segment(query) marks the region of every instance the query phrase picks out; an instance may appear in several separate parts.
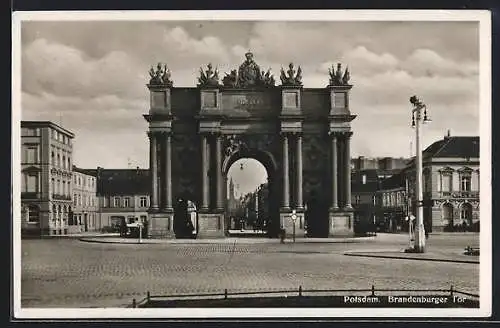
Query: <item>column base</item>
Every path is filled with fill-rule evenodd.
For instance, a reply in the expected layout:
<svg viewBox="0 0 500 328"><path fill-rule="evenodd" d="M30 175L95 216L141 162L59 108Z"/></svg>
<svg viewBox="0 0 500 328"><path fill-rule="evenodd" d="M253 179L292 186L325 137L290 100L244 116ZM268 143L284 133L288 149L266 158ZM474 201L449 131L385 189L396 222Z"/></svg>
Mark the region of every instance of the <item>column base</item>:
<svg viewBox="0 0 500 328"><path fill-rule="evenodd" d="M281 212L280 217L281 227L285 229L286 238L293 238L294 230L294 224L295 226L295 238L302 238L306 236L305 225L305 216L303 212L296 212L296 219L294 223L291 216L291 211L288 212Z"/></svg>
<svg viewBox="0 0 500 328"><path fill-rule="evenodd" d="M175 234L173 230L173 223L174 215L173 210L171 213L161 212L150 212L148 216L148 238L163 238L167 239L171 238L175 238Z"/></svg>
<svg viewBox="0 0 500 328"><path fill-rule="evenodd" d="M224 213L214 213L200 212L198 216L197 239L220 238L225 237L224 220Z"/></svg>
<svg viewBox="0 0 500 328"><path fill-rule="evenodd" d="M354 213L351 211L330 211L329 216L329 228L328 237L354 237Z"/></svg>
<svg viewBox="0 0 500 328"><path fill-rule="evenodd" d="M148 213L154 213L159 212L159 207L157 206L153 207L151 207L148 209Z"/></svg>

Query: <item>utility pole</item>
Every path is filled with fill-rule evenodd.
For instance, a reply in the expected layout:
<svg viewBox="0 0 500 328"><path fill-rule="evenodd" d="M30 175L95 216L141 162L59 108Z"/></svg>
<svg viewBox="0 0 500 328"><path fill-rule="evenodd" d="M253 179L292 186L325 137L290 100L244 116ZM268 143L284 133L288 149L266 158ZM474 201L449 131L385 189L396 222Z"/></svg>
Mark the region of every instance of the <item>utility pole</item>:
<svg viewBox="0 0 500 328"><path fill-rule="evenodd" d="M416 172L416 218L414 252L419 253L425 253L425 230L423 220L423 201L422 178L422 159L421 136L420 125L429 121L427 117L426 105L415 96L411 96L410 102L413 106L412 113L412 127L415 127L416 139L416 154L415 158Z"/></svg>

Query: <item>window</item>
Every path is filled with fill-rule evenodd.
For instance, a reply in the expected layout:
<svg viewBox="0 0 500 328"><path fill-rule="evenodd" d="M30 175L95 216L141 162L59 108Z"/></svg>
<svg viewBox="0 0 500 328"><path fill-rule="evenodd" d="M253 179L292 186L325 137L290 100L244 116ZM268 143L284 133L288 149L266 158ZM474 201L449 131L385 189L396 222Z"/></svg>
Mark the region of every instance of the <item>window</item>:
<svg viewBox="0 0 500 328"><path fill-rule="evenodd" d="M29 174L25 174L25 191L28 192L38 192L38 174L36 173L27 173Z"/></svg>
<svg viewBox="0 0 500 328"><path fill-rule="evenodd" d="M61 166L61 163L60 156L61 155L57 154L57 166Z"/></svg>
<svg viewBox="0 0 500 328"><path fill-rule="evenodd" d="M55 154L52 150L51 155L51 164L54 165L55 165Z"/></svg>
<svg viewBox="0 0 500 328"><path fill-rule="evenodd" d="M366 177L365 173L362 177L362 184L365 185L366 183Z"/></svg>
<svg viewBox="0 0 500 328"><path fill-rule="evenodd" d="M355 195L355 204L359 204L360 202L360 196L359 195Z"/></svg>
<svg viewBox="0 0 500 328"><path fill-rule="evenodd" d="M373 205L376 205L376 197L374 194L372 197L372 201Z"/></svg>
<svg viewBox="0 0 500 328"><path fill-rule="evenodd" d="M60 180L57 180L55 193L58 194L60 193Z"/></svg>
<svg viewBox="0 0 500 328"><path fill-rule="evenodd" d="M67 162L67 168L70 169L71 167L71 161L69 156L68 155Z"/></svg>
<svg viewBox="0 0 500 328"><path fill-rule="evenodd" d="M26 163L37 163L37 147L27 147L26 150Z"/></svg>
<svg viewBox="0 0 500 328"><path fill-rule="evenodd" d="M78 184L80 187L81 183L81 178L79 175L78 180Z"/></svg>
<svg viewBox="0 0 500 328"><path fill-rule="evenodd" d="M444 192L451 192L452 190L452 173L442 174L442 189L440 189Z"/></svg>
<svg viewBox="0 0 500 328"><path fill-rule="evenodd" d="M466 192L471 191L471 176L469 175L465 175L461 176L461 191L465 191Z"/></svg>
<svg viewBox="0 0 500 328"><path fill-rule="evenodd" d="M148 206L147 197L143 196L141 196L140 199L140 207L146 207Z"/></svg>
<svg viewBox="0 0 500 328"><path fill-rule="evenodd" d="M34 205L30 205L28 208L28 223L39 223L40 219L39 211L40 213L38 206Z"/></svg>
<svg viewBox="0 0 500 328"><path fill-rule="evenodd" d="M64 181L62 181L62 187L61 194L64 195L66 194L66 182Z"/></svg>
<svg viewBox="0 0 500 328"><path fill-rule="evenodd" d="M130 207L130 199L129 197L125 197L124 200L124 207Z"/></svg>
<svg viewBox="0 0 500 328"><path fill-rule="evenodd" d="M78 195L78 202L79 206L82 206L82 196L80 195Z"/></svg>
<svg viewBox="0 0 500 328"><path fill-rule="evenodd" d="M75 194L73 195L74 199L73 197L73 203L75 207L77 204L77 194Z"/></svg>
<svg viewBox="0 0 500 328"><path fill-rule="evenodd" d="M63 168L66 168L66 158L63 154L62 159L62 164Z"/></svg>
<svg viewBox="0 0 500 328"><path fill-rule="evenodd" d="M114 207L120 207L120 197L114 197Z"/></svg>

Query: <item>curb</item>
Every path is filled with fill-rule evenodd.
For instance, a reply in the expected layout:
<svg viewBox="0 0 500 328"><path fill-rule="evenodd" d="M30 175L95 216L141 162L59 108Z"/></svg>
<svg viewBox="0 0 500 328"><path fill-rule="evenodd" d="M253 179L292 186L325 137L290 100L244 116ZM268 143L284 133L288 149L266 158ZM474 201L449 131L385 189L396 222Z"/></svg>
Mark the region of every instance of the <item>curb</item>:
<svg viewBox="0 0 500 328"><path fill-rule="evenodd" d="M262 239L258 241L250 241L243 238L233 239L205 240L187 241L181 241L174 239L169 239L154 241L149 240L151 239L143 239L141 243L136 240L131 239L130 241L116 240L105 239L100 237L78 237L79 241L83 242L92 243L113 244L134 245L146 244L153 245L169 244L176 245L198 245L221 244L231 244L236 243L240 245L269 244L280 244L279 239ZM333 238L325 238L325 240L318 240L314 239L307 241L307 239L298 239L296 244L300 244L331 243L329 244L338 243L352 243L376 240L374 237L359 237L350 239L342 238L335 239ZM286 240L284 244L295 244L290 240Z"/></svg>
<svg viewBox="0 0 500 328"><path fill-rule="evenodd" d="M458 263L473 264L477 264L481 263L479 261L471 260L460 260L446 259L434 258L424 257L420 258L410 257L398 256L382 255L374 254L356 253L352 252L354 253L345 253L342 255L349 256L365 257L378 258L392 259L411 260L424 261L439 262Z"/></svg>

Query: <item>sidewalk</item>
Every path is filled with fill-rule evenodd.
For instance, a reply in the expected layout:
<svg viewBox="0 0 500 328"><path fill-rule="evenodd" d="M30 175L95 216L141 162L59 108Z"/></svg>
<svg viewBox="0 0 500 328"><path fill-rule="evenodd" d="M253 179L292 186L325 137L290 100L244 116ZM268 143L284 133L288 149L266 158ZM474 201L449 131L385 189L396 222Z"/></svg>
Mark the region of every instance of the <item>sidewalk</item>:
<svg viewBox="0 0 500 328"><path fill-rule="evenodd" d="M112 233L90 232L81 232L83 233L79 233L64 235L60 235L46 236L38 237L38 239L55 239L74 238L107 238L118 237L121 235L118 233Z"/></svg>
<svg viewBox="0 0 500 328"><path fill-rule="evenodd" d="M403 248L400 250L392 249L391 250L365 251L353 251L345 252L344 255L349 256L380 258L391 259L414 260L429 261L458 263L479 264L479 256L471 256L463 254L463 250L458 249L455 251L436 251L430 250L423 253L405 253Z"/></svg>
<svg viewBox="0 0 500 328"><path fill-rule="evenodd" d="M98 243L129 244L207 244L267 244L279 244L280 240L277 238L239 238L231 237L212 239L142 239L140 243L137 238L104 237L83 237L78 239L83 242ZM295 243L352 243L374 241L376 237L354 237L350 238L296 238ZM284 243L293 243L292 239L286 239Z"/></svg>

